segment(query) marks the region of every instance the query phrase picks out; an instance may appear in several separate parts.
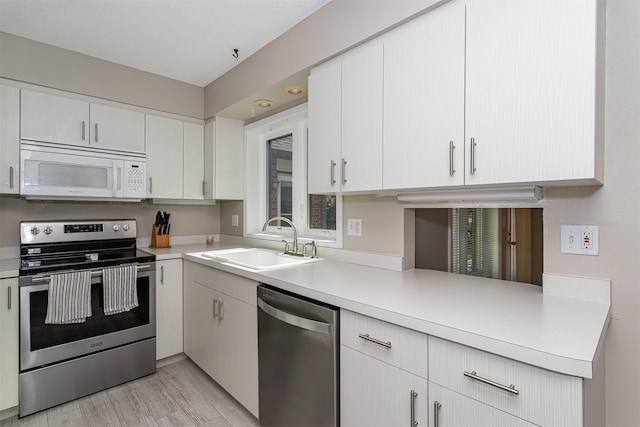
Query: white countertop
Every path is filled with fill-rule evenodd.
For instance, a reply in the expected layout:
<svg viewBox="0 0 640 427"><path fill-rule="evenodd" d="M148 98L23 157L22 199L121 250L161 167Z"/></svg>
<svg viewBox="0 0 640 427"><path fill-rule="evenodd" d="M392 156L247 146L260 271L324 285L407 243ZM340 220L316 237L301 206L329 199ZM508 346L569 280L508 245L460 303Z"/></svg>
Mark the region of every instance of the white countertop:
<svg viewBox="0 0 640 427"><path fill-rule="evenodd" d="M610 305L561 297L544 295L540 286L419 269L398 272L327 260L300 266L257 272L247 270L185 253L183 258L262 282L359 313L536 366L562 373L591 379L610 316ZM196 251L211 250L200 246Z"/></svg>
<svg viewBox="0 0 640 427"><path fill-rule="evenodd" d="M0 279L8 278L17 277L19 276L19 272L20 262L19 258L9 258L7 259L0 259Z"/></svg>

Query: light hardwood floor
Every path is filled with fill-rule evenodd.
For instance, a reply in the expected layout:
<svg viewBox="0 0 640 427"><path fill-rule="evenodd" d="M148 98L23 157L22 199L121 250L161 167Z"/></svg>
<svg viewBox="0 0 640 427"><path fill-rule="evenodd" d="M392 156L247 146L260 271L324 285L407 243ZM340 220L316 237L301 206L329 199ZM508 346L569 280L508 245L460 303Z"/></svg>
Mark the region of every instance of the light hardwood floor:
<svg viewBox="0 0 640 427"><path fill-rule="evenodd" d="M16 416L0 421L0 427L19 426L23 427L86 426L193 426L236 427L259 426L257 419L246 410L190 360L186 359L158 368L155 374L79 399L21 419Z"/></svg>

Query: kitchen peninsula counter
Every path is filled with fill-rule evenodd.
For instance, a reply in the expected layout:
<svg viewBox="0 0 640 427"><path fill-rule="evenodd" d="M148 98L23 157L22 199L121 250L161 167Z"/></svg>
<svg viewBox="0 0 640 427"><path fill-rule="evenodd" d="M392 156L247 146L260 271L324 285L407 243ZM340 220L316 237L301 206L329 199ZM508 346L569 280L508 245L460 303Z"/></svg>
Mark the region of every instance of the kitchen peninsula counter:
<svg viewBox="0 0 640 427"><path fill-rule="evenodd" d="M184 259L232 273L368 316L556 372L586 378L592 378L610 316L610 304L548 295L544 295L540 286L419 269L398 272L329 260L297 266L258 272L203 258L185 251ZM225 249L218 245L213 249L200 246L196 251Z"/></svg>

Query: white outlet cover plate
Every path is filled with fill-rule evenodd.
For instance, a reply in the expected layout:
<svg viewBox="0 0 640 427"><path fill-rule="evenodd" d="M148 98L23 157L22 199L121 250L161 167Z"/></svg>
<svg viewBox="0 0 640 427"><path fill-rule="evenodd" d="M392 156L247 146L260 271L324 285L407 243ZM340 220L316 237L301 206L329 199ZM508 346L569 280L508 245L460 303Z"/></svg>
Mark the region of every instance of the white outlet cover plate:
<svg viewBox="0 0 640 427"><path fill-rule="evenodd" d="M594 225L561 225L561 245L560 252L562 253L586 255L593 255L591 256L599 255L599 227ZM581 249L581 237L583 231L591 231L593 238L593 249Z"/></svg>
<svg viewBox="0 0 640 427"><path fill-rule="evenodd" d="M348 226L347 235L350 236L362 236L362 220L359 218L348 218Z"/></svg>

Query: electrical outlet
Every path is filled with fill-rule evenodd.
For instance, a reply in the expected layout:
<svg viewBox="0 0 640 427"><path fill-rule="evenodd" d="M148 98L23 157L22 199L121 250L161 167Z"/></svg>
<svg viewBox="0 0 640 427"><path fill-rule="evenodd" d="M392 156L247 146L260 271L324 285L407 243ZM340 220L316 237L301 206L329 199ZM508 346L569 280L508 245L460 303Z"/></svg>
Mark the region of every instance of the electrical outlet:
<svg viewBox="0 0 640 427"><path fill-rule="evenodd" d="M238 225L239 219L239 215L237 214L233 214L231 220L231 225L235 227L239 226Z"/></svg>
<svg viewBox="0 0 640 427"><path fill-rule="evenodd" d="M561 225L561 247L560 252L563 253L587 255L599 255L599 227L594 225Z"/></svg>
<svg viewBox="0 0 640 427"><path fill-rule="evenodd" d="M348 236L362 236L362 220L359 218L348 218L348 228L347 232Z"/></svg>

